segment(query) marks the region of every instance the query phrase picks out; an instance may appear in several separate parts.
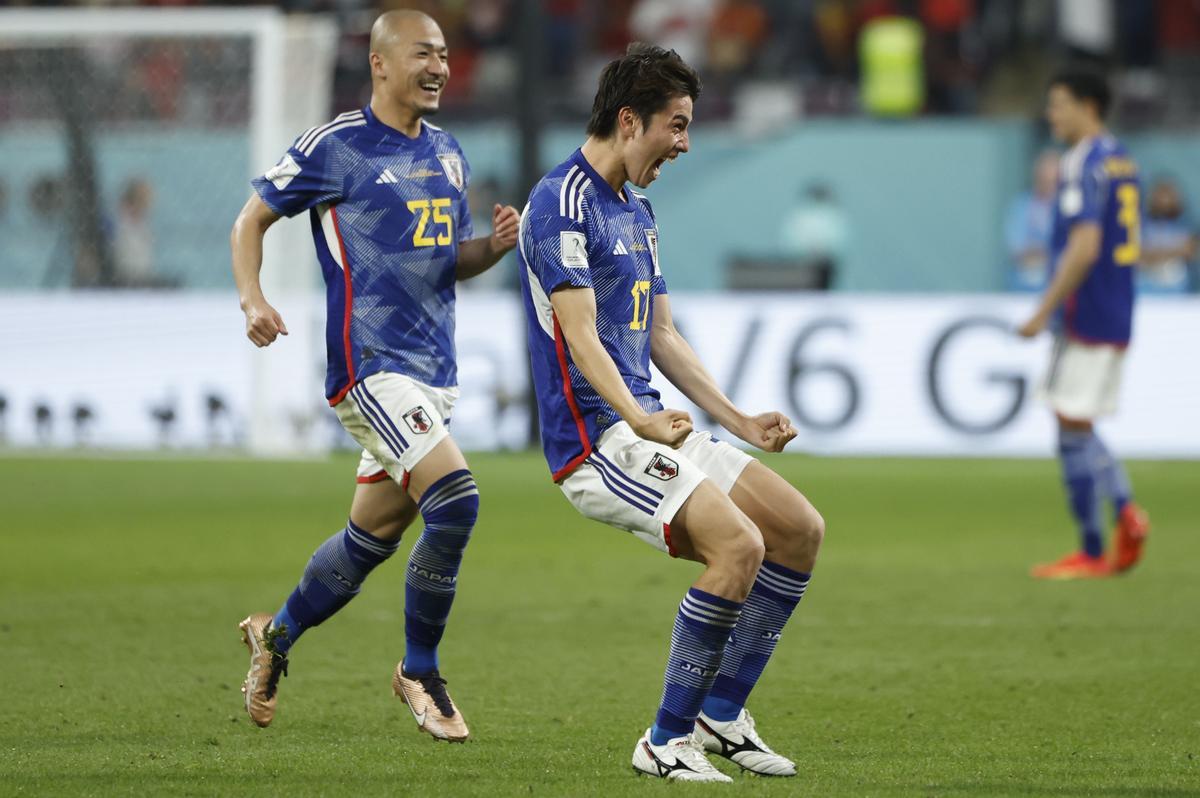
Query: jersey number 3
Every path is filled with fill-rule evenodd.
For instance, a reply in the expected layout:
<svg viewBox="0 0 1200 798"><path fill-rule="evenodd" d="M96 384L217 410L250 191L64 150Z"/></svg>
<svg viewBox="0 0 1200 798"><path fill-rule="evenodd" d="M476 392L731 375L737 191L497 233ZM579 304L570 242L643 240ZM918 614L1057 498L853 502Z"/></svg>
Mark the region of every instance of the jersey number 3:
<svg viewBox="0 0 1200 798"><path fill-rule="evenodd" d="M1116 192L1118 202L1117 223L1125 230L1126 236L1125 242L1116 246L1113 251L1113 259L1116 264L1122 266L1130 266L1136 264L1140 257L1140 206L1138 185L1131 183L1119 185Z"/></svg>
<svg viewBox="0 0 1200 798"><path fill-rule="evenodd" d="M631 290L633 298L633 317L628 328L635 330L646 330L650 307L650 297L651 281L635 281Z"/></svg>
<svg viewBox="0 0 1200 798"><path fill-rule="evenodd" d="M453 220L445 211L451 206L451 200L446 198L427 200L412 200L407 203L407 207L414 215L419 211L421 215L413 236L413 246L418 247L426 247L439 246L450 244L452 240ZM435 235L426 235L431 215L435 226Z"/></svg>

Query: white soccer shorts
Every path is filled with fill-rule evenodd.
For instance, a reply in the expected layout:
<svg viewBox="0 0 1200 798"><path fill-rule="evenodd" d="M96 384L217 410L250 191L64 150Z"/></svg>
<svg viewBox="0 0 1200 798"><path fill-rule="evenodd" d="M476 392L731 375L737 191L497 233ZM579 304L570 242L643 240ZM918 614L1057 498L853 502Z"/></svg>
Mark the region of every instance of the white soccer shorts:
<svg viewBox="0 0 1200 798"><path fill-rule="evenodd" d="M1058 415L1071 420L1087 421L1116 412L1125 355L1125 348L1107 344L1088 344L1062 337L1055 342L1050 364L1038 394Z"/></svg>
<svg viewBox="0 0 1200 798"><path fill-rule="evenodd" d="M355 384L334 410L343 426L363 449L357 471L357 482L374 483L390 477L405 488L412 469L449 434L448 426L459 391L457 387L432 387L398 373L382 372L371 375Z"/></svg>
<svg viewBox="0 0 1200 798"><path fill-rule="evenodd" d="M710 479L727 494L752 459L749 455L703 431L693 431L679 449L644 439L636 435L626 422L620 422L602 433L592 453L559 486L574 507L586 517L628 531L641 540L676 557L670 538L670 524L679 509L705 478Z"/></svg>

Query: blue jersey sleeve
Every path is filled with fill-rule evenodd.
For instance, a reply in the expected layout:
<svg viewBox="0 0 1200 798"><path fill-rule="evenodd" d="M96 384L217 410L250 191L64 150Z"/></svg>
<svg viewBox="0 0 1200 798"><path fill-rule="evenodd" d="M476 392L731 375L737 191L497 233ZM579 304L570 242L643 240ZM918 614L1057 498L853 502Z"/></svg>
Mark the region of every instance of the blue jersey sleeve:
<svg viewBox="0 0 1200 798"><path fill-rule="evenodd" d="M585 224L557 213L537 213L532 211L527 223L530 231L529 247L525 254L530 267L547 294L563 286L580 287L593 287L588 252L588 238Z"/></svg>
<svg viewBox="0 0 1200 798"><path fill-rule="evenodd" d="M290 217L320 204L337 202L344 198L345 172L336 155L336 141L334 136L324 136L311 145L300 147L303 137L287 151L278 163L261 176L254 179L252 185L265 203L277 213Z"/></svg>
<svg viewBox="0 0 1200 798"><path fill-rule="evenodd" d="M1059 199L1061 215L1069 226L1085 222L1100 223L1103 211L1104 197L1107 188L1101 167L1086 161L1079 175L1068 178L1064 185Z"/></svg>

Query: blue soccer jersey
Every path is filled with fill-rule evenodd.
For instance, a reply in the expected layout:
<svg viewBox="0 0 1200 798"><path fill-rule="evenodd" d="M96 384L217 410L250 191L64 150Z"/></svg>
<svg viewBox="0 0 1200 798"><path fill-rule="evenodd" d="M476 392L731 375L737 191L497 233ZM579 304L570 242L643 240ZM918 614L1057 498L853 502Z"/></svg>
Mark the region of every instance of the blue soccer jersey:
<svg viewBox="0 0 1200 798"><path fill-rule="evenodd" d="M1134 296L1134 269L1140 257L1141 202L1138 169L1122 145L1109 134L1082 140L1062 157L1051 245L1052 263L1056 263L1065 249L1071 228L1080 223L1093 223L1100 227L1102 235L1100 254L1086 278L1060 309L1059 323L1065 336L1085 342L1127 345L1130 339Z"/></svg>
<svg viewBox="0 0 1200 798"><path fill-rule="evenodd" d="M535 185L522 216L519 240L519 257L535 392L540 413L541 437L546 458L556 481L563 479L589 455L599 434L621 419L617 411L594 390L575 365L548 298L557 287L592 287L596 297L598 335L629 389L648 413L660 410L659 393L650 386L650 333L653 321L653 297L667 292L658 264L658 235L650 202L625 186L623 198L598 175L578 150Z"/></svg>
<svg viewBox="0 0 1200 798"><path fill-rule="evenodd" d="M380 371L397 372L431 386L445 387L457 384L454 333L455 277L459 243L473 237L467 199L470 171L456 139L439 128L422 122L419 136L411 138L379 121L369 107L344 114L301 135L277 164L252 184L271 210L289 217L308 209L316 249L327 288L327 399L337 405L355 382Z"/></svg>

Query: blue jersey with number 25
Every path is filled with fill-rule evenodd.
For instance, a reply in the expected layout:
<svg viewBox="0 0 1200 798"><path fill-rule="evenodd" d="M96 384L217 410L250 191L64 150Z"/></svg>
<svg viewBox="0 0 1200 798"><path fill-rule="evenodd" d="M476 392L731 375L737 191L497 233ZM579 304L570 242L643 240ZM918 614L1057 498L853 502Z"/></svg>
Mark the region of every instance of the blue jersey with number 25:
<svg viewBox="0 0 1200 798"><path fill-rule="evenodd" d="M315 246L327 288L327 399L337 405L355 382L380 371L397 372L431 386L445 387L455 385L454 308L458 245L473 235L467 202L468 164L453 136L423 121L414 139L376 119L369 106L342 115L301 135L276 165L252 182L263 201L276 212L289 217L308 209Z"/></svg>

